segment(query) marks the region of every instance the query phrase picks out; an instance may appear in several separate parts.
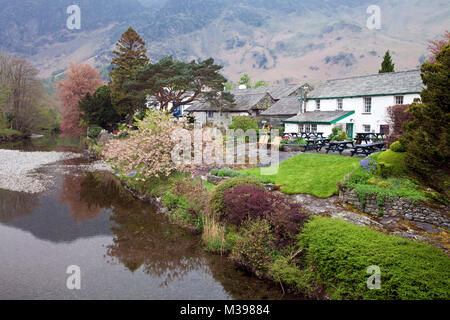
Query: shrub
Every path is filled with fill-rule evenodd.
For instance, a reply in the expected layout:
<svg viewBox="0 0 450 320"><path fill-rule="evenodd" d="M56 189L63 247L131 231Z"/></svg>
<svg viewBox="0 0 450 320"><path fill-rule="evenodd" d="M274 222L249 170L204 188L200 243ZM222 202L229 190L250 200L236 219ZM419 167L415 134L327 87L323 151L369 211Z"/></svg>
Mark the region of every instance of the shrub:
<svg viewBox="0 0 450 320"><path fill-rule="evenodd" d="M139 130L130 131L130 137L126 139L116 139L110 140L103 150L103 156L111 161L114 166L119 168L126 174L132 171L138 171L141 179L149 179L153 177L168 177L176 171L181 171L186 170L186 166L180 163L174 163L172 160L172 152L178 143L173 134L176 130L181 128L181 126L172 121L169 115L159 111L148 111L144 120L137 120L135 124Z"/></svg>
<svg viewBox="0 0 450 320"><path fill-rule="evenodd" d="M217 176L219 171L219 169L215 168L211 170L210 173L212 175Z"/></svg>
<svg viewBox="0 0 450 320"><path fill-rule="evenodd" d="M273 259L272 255L274 238L271 232L271 226L266 220L260 219L254 220L247 220L241 229L241 233L235 241L230 257L232 261L254 273L256 276L261 277L267 272Z"/></svg>
<svg viewBox="0 0 450 320"><path fill-rule="evenodd" d="M262 185L259 179L253 177L245 176L238 176L240 177L235 177L221 182L215 187L211 194L210 199L210 206L213 214L218 217L225 213L226 208L224 203L223 194L225 191L241 185L249 185L260 186Z"/></svg>
<svg viewBox="0 0 450 320"><path fill-rule="evenodd" d="M378 174L383 177L396 176L402 176L406 174L406 168L405 161L406 153L395 152L391 150L387 150L379 155L377 161L377 166Z"/></svg>
<svg viewBox="0 0 450 320"><path fill-rule="evenodd" d="M93 126L88 129L88 134L87 134L89 138L94 139L98 137L103 129L104 128L102 128L98 126Z"/></svg>
<svg viewBox="0 0 450 320"><path fill-rule="evenodd" d="M252 118L248 116L234 116L232 121L229 126L229 130L230 129L236 130L241 129L245 132L250 129L258 130L258 120Z"/></svg>
<svg viewBox="0 0 450 320"><path fill-rule="evenodd" d="M327 287L328 293L332 299L386 299L390 300L405 299L450 299L450 259L439 249L424 243L419 243L397 237L385 235L365 227L353 225L341 220L322 217L314 217L306 223L299 238L299 246L304 250L305 270L314 269L314 279ZM381 290L368 290L366 283L370 275L366 272L367 268L373 265L378 266L381 271Z"/></svg>
<svg viewBox="0 0 450 320"><path fill-rule="evenodd" d="M219 218L225 222L236 226L240 226L245 221L249 219L264 219L268 221L272 228L272 230L279 246L284 245L301 231L302 226L307 217L304 213L301 205L297 203L290 203L285 199L278 195L268 192L260 187L248 185L238 186L232 189L225 190L223 194L224 203L226 208L225 213Z"/></svg>
<svg viewBox="0 0 450 320"><path fill-rule="evenodd" d="M406 148L402 145L400 141L395 141L397 142L392 143L390 147L390 150L394 152L406 152Z"/></svg>
<svg viewBox="0 0 450 320"><path fill-rule="evenodd" d="M220 177L236 177L241 175L241 173L232 169L226 168L225 168L218 170L218 171L216 175Z"/></svg>
<svg viewBox="0 0 450 320"><path fill-rule="evenodd" d="M344 131L342 127L338 126L332 128L332 132L329 137L332 141L342 141L348 139L348 138L345 131Z"/></svg>

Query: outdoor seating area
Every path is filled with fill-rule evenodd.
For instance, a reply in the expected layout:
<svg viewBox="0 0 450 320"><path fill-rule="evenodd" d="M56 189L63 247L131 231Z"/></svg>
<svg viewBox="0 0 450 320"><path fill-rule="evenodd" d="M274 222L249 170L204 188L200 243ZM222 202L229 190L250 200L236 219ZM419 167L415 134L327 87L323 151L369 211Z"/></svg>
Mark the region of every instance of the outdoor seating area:
<svg viewBox="0 0 450 320"><path fill-rule="evenodd" d="M362 155L367 156L375 152L383 151L385 146L384 139L384 135L381 133L357 133L354 139L339 141L333 141L329 138L324 138L322 132L300 132L298 133L292 132L283 134L283 139L293 140L301 138L305 139L306 144L302 146L303 152L310 150L315 150L318 154L324 147L327 154L330 152L338 152L341 156L345 151L349 151L349 155L353 156L356 155Z"/></svg>

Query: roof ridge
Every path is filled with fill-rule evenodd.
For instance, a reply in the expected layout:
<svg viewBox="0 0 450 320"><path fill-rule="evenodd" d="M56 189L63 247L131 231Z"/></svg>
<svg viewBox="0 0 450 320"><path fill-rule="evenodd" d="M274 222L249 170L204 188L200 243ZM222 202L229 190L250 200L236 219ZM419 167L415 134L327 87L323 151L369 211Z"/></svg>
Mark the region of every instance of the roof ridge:
<svg viewBox="0 0 450 320"><path fill-rule="evenodd" d="M372 77L379 76L384 76L394 74L405 73L412 72L416 72L421 70L419 69L410 69L412 70L407 70L395 72L389 72L373 74L366 75L354 76L342 78L336 78L327 80L326 82L334 81L339 80L353 79L360 78Z"/></svg>

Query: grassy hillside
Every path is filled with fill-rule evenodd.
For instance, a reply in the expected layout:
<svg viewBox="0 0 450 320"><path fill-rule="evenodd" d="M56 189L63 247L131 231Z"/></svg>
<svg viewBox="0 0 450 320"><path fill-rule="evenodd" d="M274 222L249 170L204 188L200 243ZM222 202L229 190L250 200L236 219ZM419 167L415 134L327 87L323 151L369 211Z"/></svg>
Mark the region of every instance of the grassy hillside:
<svg viewBox="0 0 450 320"><path fill-rule="evenodd" d="M41 70L41 76L48 77L54 72L66 68L69 61L86 61L96 65L106 65L110 60L110 53L114 44L129 25L133 25L147 42L151 59L156 60L168 55L185 60L212 57L225 66L225 75L235 81L245 72L255 79L265 79L270 82L315 81L342 76L377 73L386 49L391 51L397 70L415 69L427 53L427 40L438 37L450 24L450 8L446 0L431 0L426 2L415 0L362 0L332 0L326 1L298 0L169 0L161 1L149 0L79 1L82 12L82 30L68 31L65 26L67 16L65 10L72 2L68 0L44 1L28 0L25 6L12 0L0 0L0 5L4 8L0 14L0 49L27 55ZM381 30L368 30L366 26L368 15L366 10L369 4L380 5L382 24Z"/></svg>

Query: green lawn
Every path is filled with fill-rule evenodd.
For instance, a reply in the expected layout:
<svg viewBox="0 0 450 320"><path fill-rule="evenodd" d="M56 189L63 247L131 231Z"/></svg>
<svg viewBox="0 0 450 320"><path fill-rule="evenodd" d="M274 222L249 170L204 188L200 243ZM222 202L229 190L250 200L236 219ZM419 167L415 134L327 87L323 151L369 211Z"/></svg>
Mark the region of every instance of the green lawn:
<svg viewBox="0 0 450 320"><path fill-rule="evenodd" d="M318 154L303 154L291 158L281 163L277 174L270 176L261 176L259 168L242 171L256 177L260 177L266 182L271 182L281 186L281 191L288 194L295 194L299 193L310 194L322 198L327 198L338 192L336 184L340 180L357 166L361 159L342 156L338 155Z"/></svg>

